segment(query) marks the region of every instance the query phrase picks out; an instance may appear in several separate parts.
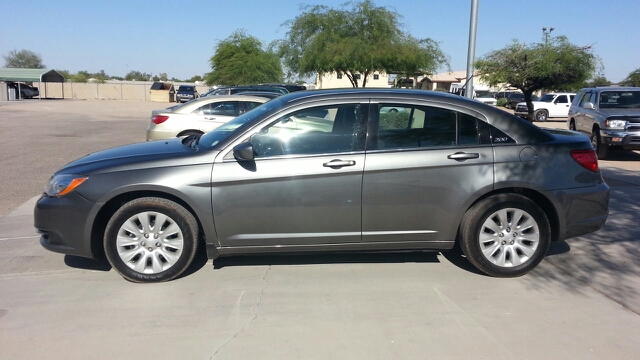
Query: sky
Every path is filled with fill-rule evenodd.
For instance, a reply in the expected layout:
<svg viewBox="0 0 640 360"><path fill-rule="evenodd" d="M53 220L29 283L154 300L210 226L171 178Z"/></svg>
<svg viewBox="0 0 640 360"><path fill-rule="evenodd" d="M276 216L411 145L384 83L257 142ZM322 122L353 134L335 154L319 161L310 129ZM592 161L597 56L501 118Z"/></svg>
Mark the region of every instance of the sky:
<svg viewBox="0 0 640 360"><path fill-rule="evenodd" d="M235 31L242 29L267 45L272 41L285 38L288 28L283 24L301 14L301 5L325 5L339 9L346 0L236 0L216 1L114 0L108 1L86 0L0 0L0 55L5 56L11 51L26 49L39 54L48 69L67 70L73 73L84 70L94 73L104 70L108 75L124 77L131 70L154 74L167 73L170 78L185 79L211 71L209 60L213 55L218 42L227 38ZM609 81L618 82L640 66L640 0L541 0L531 1L479 0L475 56L479 58L488 53L505 47L514 39L526 43L543 42L542 27L555 28L551 35L565 35L572 44L580 46L590 45L604 66L603 74ZM467 62L471 0L373 0L377 6L389 7L402 15L403 30L417 39L430 38L438 42L441 48L449 57L451 70L465 70ZM4 58L0 58L0 66L4 66Z"/></svg>

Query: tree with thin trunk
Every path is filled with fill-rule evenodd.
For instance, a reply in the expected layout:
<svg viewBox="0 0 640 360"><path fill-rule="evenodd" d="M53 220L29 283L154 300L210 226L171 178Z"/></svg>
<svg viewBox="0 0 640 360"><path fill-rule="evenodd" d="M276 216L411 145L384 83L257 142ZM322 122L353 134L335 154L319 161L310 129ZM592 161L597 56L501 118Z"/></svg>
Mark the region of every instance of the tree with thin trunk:
<svg viewBox="0 0 640 360"><path fill-rule="evenodd" d="M365 87L370 76L377 72L410 76L435 72L443 64L448 64L448 58L441 50L438 43L429 38L417 39L402 31L401 15L391 9L377 6L370 0L366 0L358 3L350 2L344 4L341 10L322 5L311 6L307 5L301 7L302 14L292 20L286 22L282 25L289 28L285 38L271 45L276 48L285 65L291 72L303 77L318 74L334 73L347 76L353 87Z"/></svg>
<svg viewBox="0 0 640 360"><path fill-rule="evenodd" d="M40 55L32 51L23 49L24 50L13 50L8 53L8 55L3 56L5 63L5 68L22 68L41 69L46 67L42 62L42 59Z"/></svg>
<svg viewBox="0 0 640 360"><path fill-rule="evenodd" d="M592 52L591 46L578 46L570 43L565 36L550 37L547 33L543 42L528 45L515 40L505 48L493 51L484 56L475 63L476 69L480 72L482 79L491 85L504 84L520 89L523 93L528 107L529 120L533 120L533 106L531 98L533 92L543 89L549 89L554 90L571 88L593 77L599 60Z"/></svg>

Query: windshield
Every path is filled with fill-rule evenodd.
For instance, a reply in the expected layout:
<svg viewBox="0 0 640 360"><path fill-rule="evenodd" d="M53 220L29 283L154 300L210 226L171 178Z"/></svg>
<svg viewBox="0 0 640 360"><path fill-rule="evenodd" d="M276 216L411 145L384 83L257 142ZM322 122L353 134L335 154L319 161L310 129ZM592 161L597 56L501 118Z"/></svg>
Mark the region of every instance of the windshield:
<svg viewBox="0 0 640 360"><path fill-rule="evenodd" d="M261 117L274 111L282 106L282 101L275 99L239 116L202 136L199 141L199 145L208 148L212 148L219 144L242 127Z"/></svg>
<svg viewBox="0 0 640 360"><path fill-rule="evenodd" d="M194 91L194 87L192 86L180 86L178 90L178 92L192 92Z"/></svg>
<svg viewBox="0 0 640 360"><path fill-rule="evenodd" d="M640 91L607 91L601 93L599 100L600 108L620 108L629 109L631 108L636 109L640 108Z"/></svg>
<svg viewBox="0 0 640 360"><path fill-rule="evenodd" d="M541 102L547 102L549 103L553 101L555 97L555 95L551 94L545 94L547 95L543 95L539 100Z"/></svg>
<svg viewBox="0 0 640 360"><path fill-rule="evenodd" d="M491 98L493 97L491 93L488 91L476 91L476 97L479 98Z"/></svg>

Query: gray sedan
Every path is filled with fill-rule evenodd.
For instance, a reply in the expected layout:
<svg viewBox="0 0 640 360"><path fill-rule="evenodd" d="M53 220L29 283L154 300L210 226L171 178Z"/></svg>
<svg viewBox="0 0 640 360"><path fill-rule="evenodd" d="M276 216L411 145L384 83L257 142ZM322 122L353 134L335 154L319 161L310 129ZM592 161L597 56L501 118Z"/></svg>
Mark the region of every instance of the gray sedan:
<svg viewBox="0 0 640 360"><path fill-rule="evenodd" d="M573 131L545 130L494 107L453 95L426 91L387 89L345 89L291 93L270 101L205 134L159 142L140 143L97 152L70 163L55 173L35 209L35 227L41 235L41 244L49 250L84 257L104 256L125 279L137 282L170 281L185 271L202 245L210 258L243 254L342 251L449 250L458 244L473 265L490 276L511 277L526 274L543 259L551 242L599 230L608 216L609 189L603 180L589 138Z"/></svg>

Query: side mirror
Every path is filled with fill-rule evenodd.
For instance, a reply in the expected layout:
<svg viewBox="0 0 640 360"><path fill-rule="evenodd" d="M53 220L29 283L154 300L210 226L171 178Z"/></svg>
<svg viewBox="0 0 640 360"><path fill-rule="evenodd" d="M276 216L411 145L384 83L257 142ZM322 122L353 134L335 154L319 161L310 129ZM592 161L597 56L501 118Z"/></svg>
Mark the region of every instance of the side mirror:
<svg viewBox="0 0 640 360"><path fill-rule="evenodd" d="M240 144L239 144L233 148L233 154L235 159L239 161L253 161L255 157L254 158L254 154L253 145L249 142L244 142Z"/></svg>
<svg viewBox="0 0 640 360"><path fill-rule="evenodd" d="M583 104L583 108L592 110L595 109L594 104L590 102L587 102Z"/></svg>

